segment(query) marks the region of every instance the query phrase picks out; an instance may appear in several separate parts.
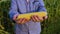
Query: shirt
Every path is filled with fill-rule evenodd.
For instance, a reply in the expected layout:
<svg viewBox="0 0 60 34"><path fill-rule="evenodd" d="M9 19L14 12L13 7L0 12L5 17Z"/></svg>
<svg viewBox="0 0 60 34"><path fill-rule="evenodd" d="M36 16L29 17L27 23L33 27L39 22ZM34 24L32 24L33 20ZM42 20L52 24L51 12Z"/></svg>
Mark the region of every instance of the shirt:
<svg viewBox="0 0 60 34"><path fill-rule="evenodd" d="M43 0L29 0L29 2L28 4L26 0L11 0L11 5L9 13L10 19L12 20L14 15L17 14L17 15L20 14L30 13L35 12L39 12L43 11L46 12L46 9L45 9ZM41 30L41 27L40 22L33 22L31 19L30 21L24 24L19 24L15 23L15 33L18 34L29 34L27 33L32 34L40 34Z"/></svg>

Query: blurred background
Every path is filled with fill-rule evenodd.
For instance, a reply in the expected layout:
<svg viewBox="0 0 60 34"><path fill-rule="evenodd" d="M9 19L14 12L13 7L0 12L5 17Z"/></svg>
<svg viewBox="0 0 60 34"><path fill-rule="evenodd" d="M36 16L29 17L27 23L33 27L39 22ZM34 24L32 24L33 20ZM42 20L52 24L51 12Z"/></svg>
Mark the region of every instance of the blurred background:
<svg viewBox="0 0 60 34"><path fill-rule="evenodd" d="M41 34L60 34L60 0L44 0L45 6L47 10L48 14L48 19L42 22L41 24L42 30ZM0 0L0 34L14 34L14 30L13 32L14 28L12 27L14 27L14 23L9 19L9 15L8 14L10 6L10 1L12 0Z"/></svg>

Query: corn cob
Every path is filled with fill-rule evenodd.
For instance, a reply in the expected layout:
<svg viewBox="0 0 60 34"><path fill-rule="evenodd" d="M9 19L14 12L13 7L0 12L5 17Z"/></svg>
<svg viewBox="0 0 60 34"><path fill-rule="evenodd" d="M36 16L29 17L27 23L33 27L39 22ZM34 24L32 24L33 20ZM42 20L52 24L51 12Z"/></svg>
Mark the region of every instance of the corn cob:
<svg viewBox="0 0 60 34"><path fill-rule="evenodd" d="M18 15L17 20L21 18L25 18L29 20L30 20L32 15L38 15L39 17L43 17L47 15L47 13L45 12L32 12L34 13L30 13L22 14Z"/></svg>

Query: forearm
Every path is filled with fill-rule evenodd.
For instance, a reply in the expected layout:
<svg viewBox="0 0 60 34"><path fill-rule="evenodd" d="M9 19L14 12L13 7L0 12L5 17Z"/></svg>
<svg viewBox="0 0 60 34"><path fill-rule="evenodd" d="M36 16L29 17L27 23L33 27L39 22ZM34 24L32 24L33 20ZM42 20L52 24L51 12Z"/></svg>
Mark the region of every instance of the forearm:
<svg viewBox="0 0 60 34"><path fill-rule="evenodd" d="M39 3L38 12L41 12L42 11L47 13L47 11L44 4L43 0L39 0Z"/></svg>
<svg viewBox="0 0 60 34"><path fill-rule="evenodd" d="M14 15L18 15L19 14L17 8L16 0L11 0L11 5L9 13L10 19L14 20L13 19Z"/></svg>

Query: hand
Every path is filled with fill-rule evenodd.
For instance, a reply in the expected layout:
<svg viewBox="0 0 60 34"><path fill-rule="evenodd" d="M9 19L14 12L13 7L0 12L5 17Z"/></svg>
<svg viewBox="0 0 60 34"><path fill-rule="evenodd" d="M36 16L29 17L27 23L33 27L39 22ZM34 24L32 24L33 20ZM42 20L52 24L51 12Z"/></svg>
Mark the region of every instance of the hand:
<svg viewBox="0 0 60 34"><path fill-rule="evenodd" d="M38 15L34 15L30 18L35 22L43 21L43 18L39 17Z"/></svg>
<svg viewBox="0 0 60 34"><path fill-rule="evenodd" d="M49 16L45 16L44 18L43 16L43 19L47 19L48 17Z"/></svg>
<svg viewBox="0 0 60 34"><path fill-rule="evenodd" d="M25 18L21 18L18 20L16 20L16 23L21 24L23 24L29 21Z"/></svg>
<svg viewBox="0 0 60 34"><path fill-rule="evenodd" d="M18 20L17 19L18 15L14 15L13 19L16 23L21 24L22 24L28 21L26 18L22 18Z"/></svg>

